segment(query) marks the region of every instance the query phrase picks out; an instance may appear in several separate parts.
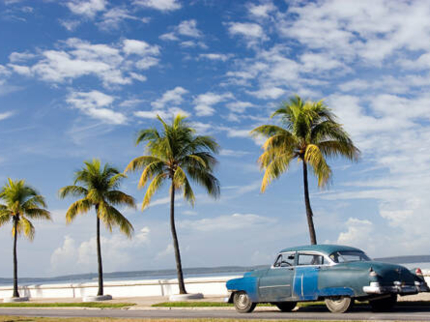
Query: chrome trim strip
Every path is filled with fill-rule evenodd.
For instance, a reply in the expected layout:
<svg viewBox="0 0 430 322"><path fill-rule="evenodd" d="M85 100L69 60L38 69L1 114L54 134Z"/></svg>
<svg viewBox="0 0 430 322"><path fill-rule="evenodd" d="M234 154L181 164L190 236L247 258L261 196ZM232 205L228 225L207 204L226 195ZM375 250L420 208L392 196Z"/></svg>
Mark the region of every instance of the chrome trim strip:
<svg viewBox="0 0 430 322"><path fill-rule="evenodd" d="M277 285L263 286L259 286L259 288L266 288L281 287L291 287L291 285L289 284L286 284L282 285Z"/></svg>

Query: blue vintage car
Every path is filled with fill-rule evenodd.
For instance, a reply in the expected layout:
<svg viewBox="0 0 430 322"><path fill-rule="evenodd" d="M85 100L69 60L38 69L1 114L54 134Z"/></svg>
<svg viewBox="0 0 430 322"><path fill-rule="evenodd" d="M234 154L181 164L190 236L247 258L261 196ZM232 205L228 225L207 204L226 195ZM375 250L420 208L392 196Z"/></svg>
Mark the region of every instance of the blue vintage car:
<svg viewBox="0 0 430 322"><path fill-rule="evenodd" d="M332 312L339 313L345 312L352 307L355 299L362 301L368 300L374 311L390 310L397 301L397 295L407 295L430 291L419 269L413 273L403 266L373 261L360 249L346 246L334 245L311 245L284 249L278 254L274 263L270 268L245 273L243 277L229 280L226 284L229 294L227 301L234 304L237 311L244 313L252 312L257 303L273 303L282 311L290 311L296 306L297 302L324 300L328 309Z"/></svg>

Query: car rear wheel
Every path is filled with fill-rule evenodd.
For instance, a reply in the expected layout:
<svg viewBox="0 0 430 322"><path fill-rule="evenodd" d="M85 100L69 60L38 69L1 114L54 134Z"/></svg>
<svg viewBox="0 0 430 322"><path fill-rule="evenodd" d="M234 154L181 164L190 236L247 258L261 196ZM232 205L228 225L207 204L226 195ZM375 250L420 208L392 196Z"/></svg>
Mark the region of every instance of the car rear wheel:
<svg viewBox="0 0 430 322"><path fill-rule="evenodd" d="M333 297L331 298L327 298L325 299L325 303L328 309L333 313L343 313L347 311L353 306L354 300L349 297Z"/></svg>
<svg viewBox="0 0 430 322"><path fill-rule="evenodd" d="M296 307L297 303L297 302L277 302L272 304L276 305L280 310L280 311L285 312L289 312L293 310Z"/></svg>
<svg viewBox="0 0 430 322"><path fill-rule="evenodd" d="M372 311L376 312L380 312L389 311L394 307L397 302L397 295L392 293L389 297L381 299L374 300L370 300L369 303L372 307Z"/></svg>
<svg viewBox="0 0 430 322"><path fill-rule="evenodd" d="M236 310L241 313L248 313L252 312L255 308L257 303L253 303L246 292L236 292L233 297L233 302Z"/></svg>

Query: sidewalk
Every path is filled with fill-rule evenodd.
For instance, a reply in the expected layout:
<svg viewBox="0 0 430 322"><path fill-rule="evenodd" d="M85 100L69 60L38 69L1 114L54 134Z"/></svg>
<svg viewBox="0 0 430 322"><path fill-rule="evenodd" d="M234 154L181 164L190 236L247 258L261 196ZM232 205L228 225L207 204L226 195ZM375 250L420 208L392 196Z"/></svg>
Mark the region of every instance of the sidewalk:
<svg viewBox="0 0 430 322"><path fill-rule="evenodd" d="M111 301L107 301L104 303L135 303L134 308L148 308L155 304L169 301L169 296L154 296L152 297L125 297L115 298ZM29 303L81 303L83 299L79 298L31 298ZM223 302L225 297L226 296L205 296L204 299L196 300L192 300L192 302L200 301L201 302Z"/></svg>

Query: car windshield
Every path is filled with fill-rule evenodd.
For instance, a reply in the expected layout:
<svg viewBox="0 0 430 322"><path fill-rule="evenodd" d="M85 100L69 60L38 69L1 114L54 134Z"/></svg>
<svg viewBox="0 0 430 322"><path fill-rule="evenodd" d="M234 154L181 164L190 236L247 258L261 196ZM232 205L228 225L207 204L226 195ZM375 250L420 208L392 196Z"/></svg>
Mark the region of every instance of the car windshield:
<svg viewBox="0 0 430 322"><path fill-rule="evenodd" d="M356 261L368 261L372 260L363 252L359 251L338 251L331 254L330 257L335 263L351 262Z"/></svg>

